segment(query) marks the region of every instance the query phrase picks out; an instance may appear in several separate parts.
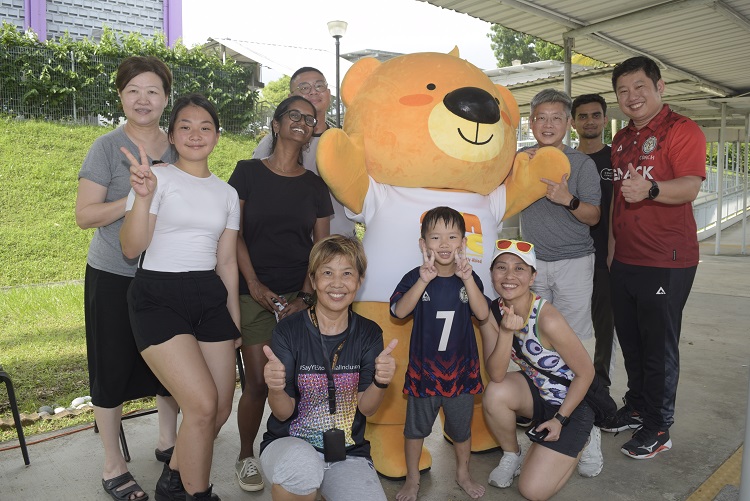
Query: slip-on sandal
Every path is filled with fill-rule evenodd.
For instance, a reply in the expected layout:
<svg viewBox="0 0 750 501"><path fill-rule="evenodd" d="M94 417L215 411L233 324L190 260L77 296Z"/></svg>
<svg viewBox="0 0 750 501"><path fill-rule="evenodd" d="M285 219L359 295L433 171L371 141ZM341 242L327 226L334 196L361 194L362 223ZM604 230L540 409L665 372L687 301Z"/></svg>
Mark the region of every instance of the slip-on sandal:
<svg viewBox="0 0 750 501"><path fill-rule="evenodd" d="M130 472L126 472L123 474L108 480L102 479L102 484L105 491L116 501L145 501L150 498L143 488L139 486ZM117 488L131 481L135 484L117 491ZM143 492L142 496L130 499L130 495L136 492Z"/></svg>
<svg viewBox="0 0 750 501"><path fill-rule="evenodd" d="M174 446L164 450L155 449L155 456L157 461L164 463L169 463L173 454Z"/></svg>

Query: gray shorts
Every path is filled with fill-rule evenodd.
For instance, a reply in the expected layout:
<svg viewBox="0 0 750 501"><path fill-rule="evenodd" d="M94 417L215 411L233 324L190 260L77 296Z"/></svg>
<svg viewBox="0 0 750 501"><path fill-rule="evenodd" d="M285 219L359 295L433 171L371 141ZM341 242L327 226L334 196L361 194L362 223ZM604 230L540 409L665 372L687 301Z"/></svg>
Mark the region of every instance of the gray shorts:
<svg viewBox="0 0 750 501"><path fill-rule="evenodd" d="M442 406L445 418L444 431L454 443L463 443L471 437L471 421L473 416L474 400L474 394L462 394L455 397L434 396L430 397L416 397L409 395L407 401L407 409L404 436L408 439L422 439L430 435L436 418Z"/></svg>
<svg viewBox="0 0 750 501"><path fill-rule="evenodd" d="M311 494L319 489L322 496L328 501L350 501L354 499L361 501L386 501L386 497L378 476L370 459L362 457L349 456L343 461L327 464L323 459L323 454L319 452L309 443L296 437L285 437L275 440L266 446L261 455L261 466L268 480L293 494L302 496Z"/></svg>

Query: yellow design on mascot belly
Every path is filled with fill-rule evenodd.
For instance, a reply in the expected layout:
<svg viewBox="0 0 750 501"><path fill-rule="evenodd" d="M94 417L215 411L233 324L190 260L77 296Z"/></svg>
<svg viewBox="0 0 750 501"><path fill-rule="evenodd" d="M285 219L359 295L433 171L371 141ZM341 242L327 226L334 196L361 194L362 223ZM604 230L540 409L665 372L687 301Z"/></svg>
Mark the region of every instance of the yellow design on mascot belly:
<svg viewBox="0 0 750 501"><path fill-rule="evenodd" d="M406 476L403 435L406 406L403 388L412 322L391 318L388 300L403 274L422 263L418 245L421 216L434 206L447 205L462 213L467 223L467 257L482 280L486 296L495 297L489 277L489 259L503 220L519 212L547 192L540 178L560 179L570 168L566 157L559 149L541 148L531 160L526 154L516 155L515 128L520 120L517 104L508 90L492 83L482 71L459 57L457 48L450 53L419 53L400 56L383 63L371 58L360 59L347 73L340 88L347 109L344 130L330 129L322 135L317 152L318 169L336 198L352 213L353 219L367 225L363 243L370 263L354 310L378 323L383 328L385 344L396 337L400 341L393 354L397 362L397 373L378 412L368 419L366 437L371 441L373 461L378 472L393 479ZM472 451L484 451L498 446L484 424L480 395L476 397L472 426ZM431 466L430 454L423 449L420 471Z"/></svg>

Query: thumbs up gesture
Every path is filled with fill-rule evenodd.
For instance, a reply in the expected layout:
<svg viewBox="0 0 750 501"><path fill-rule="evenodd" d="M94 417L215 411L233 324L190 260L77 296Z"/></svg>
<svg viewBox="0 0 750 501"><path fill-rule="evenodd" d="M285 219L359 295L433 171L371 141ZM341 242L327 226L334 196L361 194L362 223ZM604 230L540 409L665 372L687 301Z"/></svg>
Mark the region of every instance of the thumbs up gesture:
<svg viewBox="0 0 750 501"><path fill-rule="evenodd" d="M632 163L628 163L629 178L623 179L621 190L623 197L626 202L633 203L639 202L647 198L652 185L651 182L646 179L633 167Z"/></svg>
<svg viewBox="0 0 750 501"><path fill-rule="evenodd" d="M395 360L391 354L391 353L398 343L398 339L393 339L383 351L378 356L375 360L375 370L374 379L381 384L389 384L394 376L396 368Z"/></svg>
<svg viewBox="0 0 750 501"><path fill-rule="evenodd" d="M285 389L286 383L286 377L285 368L283 364L273 352L270 346L265 345L263 348L264 353L268 359L268 361L264 367L264 378L269 390L282 391Z"/></svg>

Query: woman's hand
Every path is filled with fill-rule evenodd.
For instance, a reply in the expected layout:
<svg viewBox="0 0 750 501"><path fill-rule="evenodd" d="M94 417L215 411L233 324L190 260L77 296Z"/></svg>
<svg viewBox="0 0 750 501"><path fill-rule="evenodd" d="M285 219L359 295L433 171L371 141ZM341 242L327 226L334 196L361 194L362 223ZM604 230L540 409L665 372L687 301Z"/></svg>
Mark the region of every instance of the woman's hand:
<svg viewBox="0 0 750 501"><path fill-rule="evenodd" d="M272 313L280 311L274 303L274 300L280 304L286 306L286 300L282 300L281 297L276 294L258 280L252 280L247 282L248 287L251 297L261 306Z"/></svg>
<svg viewBox="0 0 750 501"><path fill-rule="evenodd" d="M523 328L525 323L524 318L516 314L515 314L513 305L509 308L504 305L502 305L503 314L500 326L502 331L509 332L514 332L519 330Z"/></svg>
<svg viewBox="0 0 750 501"><path fill-rule="evenodd" d="M147 155L144 148L139 145L139 152L141 159L140 163L125 147L119 148L125 155L131 163L130 170L130 183L136 195L141 198L148 198L152 196L156 190L157 184L157 178L152 174Z"/></svg>
<svg viewBox="0 0 750 501"><path fill-rule="evenodd" d="M395 360L391 353L398 343L398 339L393 339L389 344L378 356L375 360L375 368L374 379L381 384L389 384L394 376L396 368Z"/></svg>
<svg viewBox="0 0 750 501"><path fill-rule="evenodd" d="M308 306L302 298L296 298L285 305L284 309L278 314L279 320L280 320L294 313L308 308Z"/></svg>
<svg viewBox="0 0 750 501"><path fill-rule="evenodd" d="M264 367L264 379L269 390L278 391L284 391L286 384L286 377L285 368L281 361L276 356L268 345L264 345L263 350L268 360Z"/></svg>
<svg viewBox="0 0 750 501"><path fill-rule="evenodd" d="M561 431L562 429L562 425L559 420L553 417L553 418L549 420L544 422L536 427L537 430L550 430L546 438L545 436L544 442L550 442L559 440Z"/></svg>

